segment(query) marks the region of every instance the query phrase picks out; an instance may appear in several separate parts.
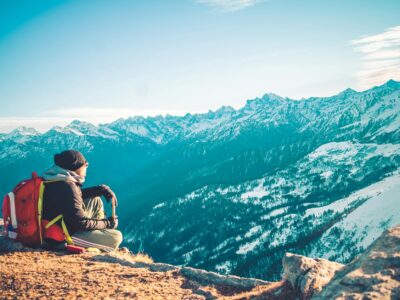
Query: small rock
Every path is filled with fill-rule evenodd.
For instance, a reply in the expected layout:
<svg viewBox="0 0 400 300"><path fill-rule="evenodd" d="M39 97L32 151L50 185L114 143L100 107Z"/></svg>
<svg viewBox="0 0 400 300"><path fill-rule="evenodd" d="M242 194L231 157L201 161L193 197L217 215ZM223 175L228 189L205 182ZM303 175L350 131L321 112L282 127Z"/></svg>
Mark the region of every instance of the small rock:
<svg viewBox="0 0 400 300"><path fill-rule="evenodd" d="M124 253L129 254L131 253L129 249L126 247L121 247L123 248L119 248L118 250L120 253Z"/></svg>
<svg viewBox="0 0 400 300"><path fill-rule="evenodd" d="M5 236L0 236L0 252L8 252L21 251L25 249L25 248L22 243L13 241Z"/></svg>
<svg viewBox="0 0 400 300"><path fill-rule="evenodd" d="M85 251L85 252L95 254L99 254L101 253L100 249L91 247L90 248L86 248Z"/></svg>

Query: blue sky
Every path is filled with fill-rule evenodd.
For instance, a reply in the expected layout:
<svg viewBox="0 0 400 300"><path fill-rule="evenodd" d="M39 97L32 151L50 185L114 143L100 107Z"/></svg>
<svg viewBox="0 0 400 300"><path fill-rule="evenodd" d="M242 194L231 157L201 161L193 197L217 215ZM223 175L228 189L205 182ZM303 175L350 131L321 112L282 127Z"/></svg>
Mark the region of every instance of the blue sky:
<svg viewBox="0 0 400 300"><path fill-rule="evenodd" d="M63 1L33 0L29 1L1 0L0 8L0 132L7 132L18 126L31 126L43 131L55 125L65 125L74 119L86 120L95 124L133 115L177 114L204 112L228 105L238 108L244 105L246 100L255 98L269 92L296 99L305 97L333 95L349 87L362 90L384 82L391 78L400 80L400 0L367 1L233 0L199 0L139 1L129 0Z"/></svg>

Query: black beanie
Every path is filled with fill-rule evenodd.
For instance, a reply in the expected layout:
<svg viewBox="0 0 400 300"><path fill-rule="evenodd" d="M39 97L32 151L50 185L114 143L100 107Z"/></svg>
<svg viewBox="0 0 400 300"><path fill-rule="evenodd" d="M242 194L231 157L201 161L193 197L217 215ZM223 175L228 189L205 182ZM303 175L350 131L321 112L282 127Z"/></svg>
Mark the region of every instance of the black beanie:
<svg viewBox="0 0 400 300"><path fill-rule="evenodd" d="M87 162L83 155L79 151L73 150L67 150L55 155L54 156L54 161L56 165L62 168L69 170L74 171L78 169L87 163Z"/></svg>

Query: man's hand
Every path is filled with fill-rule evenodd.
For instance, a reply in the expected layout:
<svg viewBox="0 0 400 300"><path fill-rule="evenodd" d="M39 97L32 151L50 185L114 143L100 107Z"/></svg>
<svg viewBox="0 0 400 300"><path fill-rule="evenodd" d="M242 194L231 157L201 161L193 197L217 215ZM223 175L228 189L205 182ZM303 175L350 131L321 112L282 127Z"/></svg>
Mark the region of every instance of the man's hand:
<svg viewBox="0 0 400 300"><path fill-rule="evenodd" d="M102 194L106 199L108 202L113 199L115 199L115 206L118 206L117 199L114 192L113 192L109 186L103 184L100 186L102 190Z"/></svg>
<svg viewBox="0 0 400 300"><path fill-rule="evenodd" d="M109 223L109 227L107 228L112 229L116 229L118 226L118 217L109 217L108 219Z"/></svg>

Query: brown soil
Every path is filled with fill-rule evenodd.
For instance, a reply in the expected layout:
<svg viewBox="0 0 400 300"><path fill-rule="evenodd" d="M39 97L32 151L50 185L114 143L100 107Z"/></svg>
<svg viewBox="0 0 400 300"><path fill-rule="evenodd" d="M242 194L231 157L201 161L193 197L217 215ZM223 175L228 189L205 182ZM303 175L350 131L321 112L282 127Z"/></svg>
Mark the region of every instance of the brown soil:
<svg viewBox="0 0 400 300"><path fill-rule="evenodd" d="M228 287L202 286L181 276L177 270L162 272L154 272L144 268L137 268L109 262L93 261L94 257L100 255L87 253L76 255L43 251L29 251L26 252L0 253L0 299L132 299L262 299L270 299L270 292L281 288L283 283L277 283L266 286L259 286L250 291L233 290Z"/></svg>

